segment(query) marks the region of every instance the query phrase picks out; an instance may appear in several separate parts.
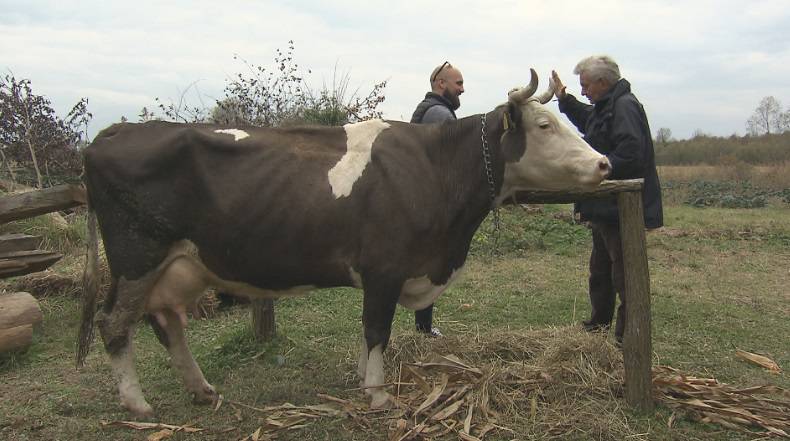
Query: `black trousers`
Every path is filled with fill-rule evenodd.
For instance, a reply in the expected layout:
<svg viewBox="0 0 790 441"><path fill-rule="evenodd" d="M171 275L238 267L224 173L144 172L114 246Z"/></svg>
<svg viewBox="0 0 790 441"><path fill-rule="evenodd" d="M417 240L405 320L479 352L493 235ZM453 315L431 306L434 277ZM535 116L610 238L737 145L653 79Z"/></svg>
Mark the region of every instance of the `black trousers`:
<svg viewBox="0 0 790 441"><path fill-rule="evenodd" d="M626 318L625 311L625 284L621 237L618 224L591 223L593 243L590 259L589 294L591 305L591 317L588 325L593 326L608 327L612 323L615 307L616 293L619 293L620 303L617 309L617 318L615 330L615 337L621 341L624 334Z"/></svg>
<svg viewBox="0 0 790 441"><path fill-rule="evenodd" d="M425 332L430 332L432 327L432 323L433 303L424 309L415 311L415 322L417 330Z"/></svg>

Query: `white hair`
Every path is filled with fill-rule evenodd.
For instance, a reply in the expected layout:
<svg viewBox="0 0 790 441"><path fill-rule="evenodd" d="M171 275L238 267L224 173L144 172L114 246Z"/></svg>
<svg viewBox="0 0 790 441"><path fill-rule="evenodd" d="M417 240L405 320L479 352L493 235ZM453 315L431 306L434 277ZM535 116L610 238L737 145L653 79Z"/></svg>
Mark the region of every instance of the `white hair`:
<svg viewBox="0 0 790 441"><path fill-rule="evenodd" d="M574 69L574 74L580 75L585 72L593 81L601 79L611 85L615 84L621 77L618 64L608 55L595 55L583 59L578 63Z"/></svg>

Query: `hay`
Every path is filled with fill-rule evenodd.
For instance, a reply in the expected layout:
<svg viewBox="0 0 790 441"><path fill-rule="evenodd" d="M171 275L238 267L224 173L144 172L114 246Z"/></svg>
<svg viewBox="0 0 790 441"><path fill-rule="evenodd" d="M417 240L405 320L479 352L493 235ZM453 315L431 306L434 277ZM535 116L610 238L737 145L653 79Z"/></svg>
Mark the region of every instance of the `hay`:
<svg viewBox="0 0 790 441"><path fill-rule="evenodd" d="M288 403L260 408L220 398L213 410L229 405L240 422L240 408L259 413L262 424L242 440L249 441L277 438L282 433L298 430L327 418L349 421L355 430L372 439L381 438L381 427L386 427L389 441L452 439L478 441L494 437L498 439L587 440L649 439L651 434L623 406L623 355L604 334L589 334L576 327L485 334L467 332L436 339L412 333L394 338L387 353L387 366L395 366L388 378L387 391L394 397L395 407L388 410L371 410L359 388L349 389L346 397L317 394L323 404L298 406ZM667 424L679 440L685 438L682 429L675 430L672 426L678 417L720 425L725 428L754 434L790 437L790 392L774 386L735 388L711 379L692 377L666 366L657 366L653 372L655 398L674 411Z"/></svg>
<svg viewBox="0 0 790 441"><path fill-rule="evenodd" d="M80 297L82 289L82 282L79 278L69 275L62 275L49 270L39 272L17 277L11 284L11 288L15 291L23 291L28 292L38 299L46 298L52 296Z"/></svg>
<svg viewBox="0 0 790 441"><path fill-rule="evenodd" d="M445 377L449 379L444 392L432 405L436 413L448 408L453 415L440 422L445 432L463 440L484 439L489 433L498 432L505 436L516 434L524 438L555 439L580 438L622 438L634 433L628 426L616 397L622 393L622 355L603 335L587 333L574 328L552 328L529 331L458 335L437 339L426 339L412 334L397 338L392 342L393 362L410 374L404 376L401 369L401 388L398 400L406 410L400 430L406 429L399 440L432 438L440 428L430 419L421 419L419 409L415 404L426 398L413 384L442 385ZM454 412L450 407L458 398L453 395L464 390L465 403ZM464 374L446 373L448 364L455 364ZM414 366L418 367L421 379L415 379Z"/></svg>
<svg viewBox="0 0 790 441"><path fill-rule="evenodd" d="M757 386L745 388L739 388L722 383L712 378L700 378L686 375L675 369L667 366L658 366L653 369L653 382L658 398L666 405L676 411L684 412L692 419L707 423L715 423L731 429L751 433L748 428L760 428L767 431L759 435L790 437L790 391L774 386Z"/></svg>

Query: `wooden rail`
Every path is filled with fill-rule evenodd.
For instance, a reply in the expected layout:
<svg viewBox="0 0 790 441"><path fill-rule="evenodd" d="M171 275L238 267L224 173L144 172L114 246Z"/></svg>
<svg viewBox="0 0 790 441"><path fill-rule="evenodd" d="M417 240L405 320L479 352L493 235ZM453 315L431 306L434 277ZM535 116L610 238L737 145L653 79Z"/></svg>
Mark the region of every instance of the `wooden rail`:
<svg viewBox="0 0 790 441"><path fill-rule="evenodd" d="M652 391L652 348L649 273L646 249L644 219L641 192L643 185L643 179L606 181L593 191L530 191L518 192L512 202L537 204L554 203L567 203L581 200L608 197L617 197L620 222L625 280L626 315L627 319L623 344L626 401L631 407L644 411L651 411L654 406Z"/></svg>
<svg viewBox="0 0 790 441"><path fill-rule="evenodd" d="M0 224L16 220L23 219L78 206L86 203L86 191L79 185L65 184L38 190L3 196L0 200Z"/></svg>

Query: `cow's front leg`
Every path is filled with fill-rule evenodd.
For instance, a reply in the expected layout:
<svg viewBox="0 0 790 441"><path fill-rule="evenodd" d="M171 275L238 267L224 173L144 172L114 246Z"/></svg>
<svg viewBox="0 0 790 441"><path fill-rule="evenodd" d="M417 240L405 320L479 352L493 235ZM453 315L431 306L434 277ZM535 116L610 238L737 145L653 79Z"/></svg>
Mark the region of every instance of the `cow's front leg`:
<svg viewBox="0 0 790 441"><path fill-rule="evenodd" d="M364 336L363 352L361 356L366 356L366 360L360 359L359 370L362 371L364 365L364 382L365 392L371 396L371 408L383 408L391 405L395 402L391 395L384 390L385 379L383 353L388 343L391 332L391 326L402 283L376 279L364 282L363 318Z"/></svg>

